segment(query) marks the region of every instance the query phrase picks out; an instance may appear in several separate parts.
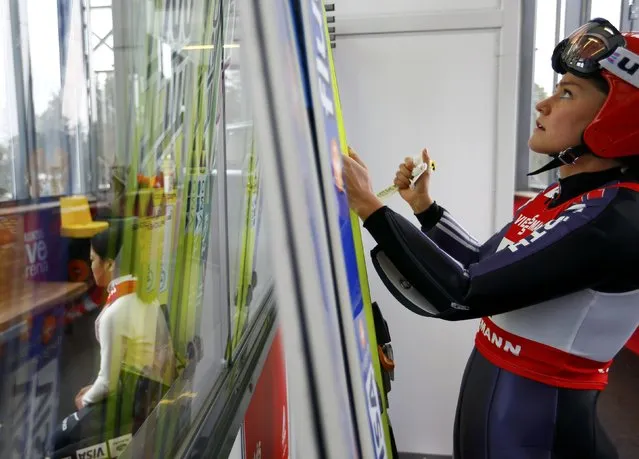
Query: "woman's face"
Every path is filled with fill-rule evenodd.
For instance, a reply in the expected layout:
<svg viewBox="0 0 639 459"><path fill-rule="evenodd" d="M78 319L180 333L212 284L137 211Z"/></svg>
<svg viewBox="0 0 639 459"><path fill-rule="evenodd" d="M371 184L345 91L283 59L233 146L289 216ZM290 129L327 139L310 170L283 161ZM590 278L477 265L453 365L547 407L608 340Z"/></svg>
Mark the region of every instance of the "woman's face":
<svg viewBox="0 0 639 459"><path fill-rule="evenodd" d="M537 104L536 108L539 113L535 128L528 142L530 149L538 153L550 154L557 153L581 143L583 133L599 111L608 96L598 89L592 81L577 77L571 74L565 74L558 84L555 93L551 96Z"/></svg>
<svg viewBox="0 0 639 459"><path fill-rule="evenodd" d="M90 253L91 267L94 278L97 286L102 287L107 287L112 280L113 260L103 260L91 247Z"/></svg>

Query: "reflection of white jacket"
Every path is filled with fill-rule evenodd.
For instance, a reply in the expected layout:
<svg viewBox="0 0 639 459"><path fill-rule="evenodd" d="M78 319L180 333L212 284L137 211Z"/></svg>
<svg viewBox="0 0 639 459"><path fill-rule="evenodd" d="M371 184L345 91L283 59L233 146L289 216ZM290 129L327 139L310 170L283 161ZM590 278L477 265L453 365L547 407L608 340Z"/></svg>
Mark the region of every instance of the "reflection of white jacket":
<svg viewBox="0 0 639 459"><path fill-rule="evenodd" d="M84 405L99 402L117 389L120 372L123 366L153 380L169 382L167 376L173 363L173 352L169 330L157 300L149 304L143 302L136 293L128 293L118 297L105 307L96 320L96 337L100 345L100 367L98 375L92 386L83 397ZM109 290L120 283L133 280L132 276L123 276L110 283Z"/></svg>

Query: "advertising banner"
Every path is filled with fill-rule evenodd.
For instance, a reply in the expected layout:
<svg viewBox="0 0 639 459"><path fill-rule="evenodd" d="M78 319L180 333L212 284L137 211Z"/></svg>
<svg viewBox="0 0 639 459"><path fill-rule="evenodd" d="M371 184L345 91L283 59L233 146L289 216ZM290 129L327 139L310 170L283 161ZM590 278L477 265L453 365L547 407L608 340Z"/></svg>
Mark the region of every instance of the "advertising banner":
<svg viewBox="0 0 639 459"><path fill-rule="evenodd" d="M244 425L245 459L287 459L289 455L289 423L286 372L284 353L281 336L281 331L278 331L272 345L260 376L257 383L249 406L245 414Z"/></svg>

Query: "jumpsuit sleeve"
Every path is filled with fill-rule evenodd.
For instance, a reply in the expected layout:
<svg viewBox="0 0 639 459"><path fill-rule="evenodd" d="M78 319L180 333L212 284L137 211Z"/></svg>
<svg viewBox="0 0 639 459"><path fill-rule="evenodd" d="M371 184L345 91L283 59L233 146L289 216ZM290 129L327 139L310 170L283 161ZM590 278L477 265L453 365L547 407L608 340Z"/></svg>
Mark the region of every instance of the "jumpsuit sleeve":
<svg viewBox="0 0 639 459"><path fill-rule="evenodd" d="M404 218L386 207L379 209L365 221L364 225L378 244L372 252L373 263L384 284L402 304L417 314L449 320L462 320L488 316L522 308L587 288L591 288L621 270L634 269L637 259L637 240L639 236L639 216L638 193L627 190L610 190L604 197L587 201L585 205L573 206L516 244L508 246L471 264L465 265L456 260L429 237L425 235Z"/></svg>
<svg viewBox="0 0 639 459"><path fill-rule="evenodd" d="M427 235L430 239L453 258L464 265L479 261L481 244L464 229L451 215L446 209L434 202L427 210L416 215L421 225L422 232Z"/></svg>
<svg viewBox="0 0 639 459"><path fill-rule="evenodd" d="M101 318L98 326L98 330L100 341L100 368L97 377L92 386L84 395L82 400L85 405L96 403L104 399L117 388L118 380L124 353L124 343L123 326L118 326L117 320L118 316L115 303L109 307L109 308Z"/></svg>

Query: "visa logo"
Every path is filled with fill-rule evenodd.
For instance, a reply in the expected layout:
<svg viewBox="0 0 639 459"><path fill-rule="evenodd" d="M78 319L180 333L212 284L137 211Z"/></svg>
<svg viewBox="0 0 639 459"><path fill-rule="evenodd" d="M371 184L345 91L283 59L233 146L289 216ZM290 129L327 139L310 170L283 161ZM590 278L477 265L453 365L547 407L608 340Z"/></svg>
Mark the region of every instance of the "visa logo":
<svg viewBox="0 0 639 459"><path fill-rule="evenodd" d="M97 459L108 458L107 447L107 443L102 443L78 450L76 452L77 459Z"/></svg>

